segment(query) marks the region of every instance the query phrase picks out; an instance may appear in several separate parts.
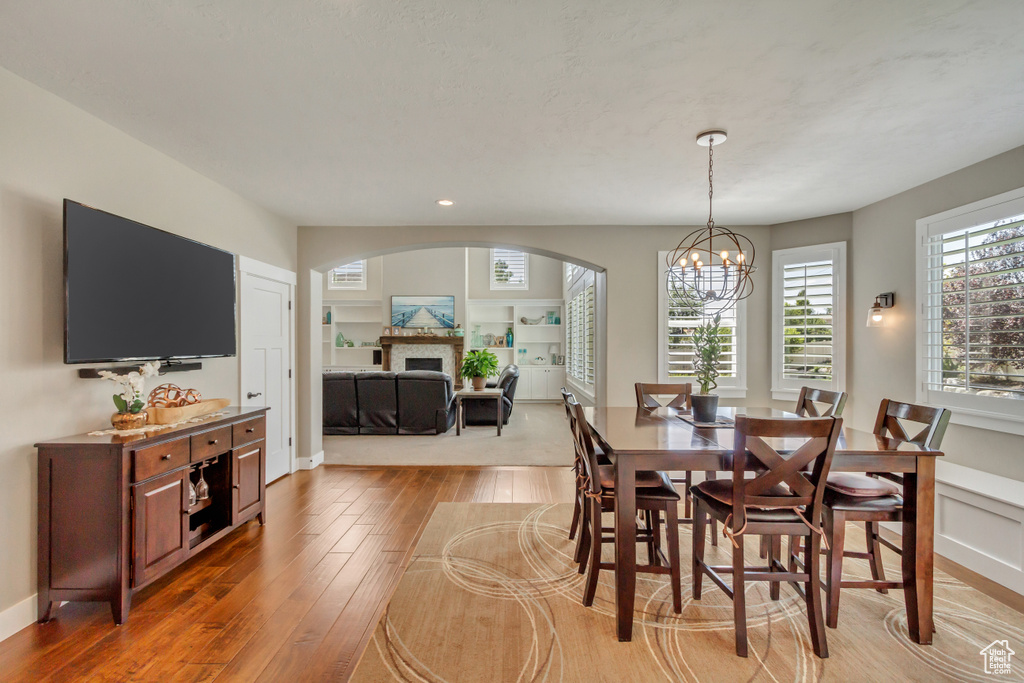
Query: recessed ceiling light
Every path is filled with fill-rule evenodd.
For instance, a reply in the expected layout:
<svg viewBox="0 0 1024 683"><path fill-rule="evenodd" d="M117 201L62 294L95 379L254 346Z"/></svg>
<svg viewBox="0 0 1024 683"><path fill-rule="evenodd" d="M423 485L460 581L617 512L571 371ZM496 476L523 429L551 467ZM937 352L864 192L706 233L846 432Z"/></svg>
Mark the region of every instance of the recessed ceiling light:
<svg viewBox="0 0 1024 683"><path fill-rule="evenodd" d="M454 205L454 201L446 199L440 199L436 201L437 204L443 206L450 206Z"/></svg>

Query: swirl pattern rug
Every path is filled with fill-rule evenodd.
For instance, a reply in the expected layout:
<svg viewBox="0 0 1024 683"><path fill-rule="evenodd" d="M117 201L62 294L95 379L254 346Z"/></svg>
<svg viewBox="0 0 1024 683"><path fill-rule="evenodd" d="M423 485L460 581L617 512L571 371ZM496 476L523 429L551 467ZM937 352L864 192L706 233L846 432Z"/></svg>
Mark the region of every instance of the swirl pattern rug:
<svg viewBox="0 0 1024 683"><path fill-rule="evenodd" d="M918 646L908 638L902 591L843 590L838 628L826 631L831 657L822 661L812 653L803 601L784 583L780 601L770 601L765 583L748 584L747 610L750 657L735 656L731 601L706 578L703 599L694 602L690 593L690 526L681 526L683 612L673 614L667 576L639 574L633 642L621 643L615 638L613 572L604 571L593 607L581 605L583 581L571 559L575 544L566 538L572 505L443 503L437 507L352 679L361 683L372 681L632 681L961 681L1022 680L1024 669L1015 659L1010 675L986 675L981 650L996 640L1005 640L1024 657L1024 616L937 570L935 580L936 633L933 646ZM870 578L866 561L846 560L846 577ZM729 564L729 552L708 545L708 555L716 564ZM898 556L886 553L886 575L899 577ZM748 565L759 564L754 538L748 540ZM853 550L863 535L850 528L848 544Z"/></svg>

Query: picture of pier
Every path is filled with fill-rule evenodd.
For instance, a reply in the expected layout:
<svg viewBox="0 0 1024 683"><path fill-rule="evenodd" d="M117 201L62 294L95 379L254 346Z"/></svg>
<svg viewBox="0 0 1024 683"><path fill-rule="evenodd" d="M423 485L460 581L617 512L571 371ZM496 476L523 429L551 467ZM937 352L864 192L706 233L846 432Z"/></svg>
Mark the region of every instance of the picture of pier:
<svg viewBox="0 0 1024 683"><path fill-rule="evenodd" d="M454 328L454 296L392 296L392 305L391 326L403 328Z"/></svg>

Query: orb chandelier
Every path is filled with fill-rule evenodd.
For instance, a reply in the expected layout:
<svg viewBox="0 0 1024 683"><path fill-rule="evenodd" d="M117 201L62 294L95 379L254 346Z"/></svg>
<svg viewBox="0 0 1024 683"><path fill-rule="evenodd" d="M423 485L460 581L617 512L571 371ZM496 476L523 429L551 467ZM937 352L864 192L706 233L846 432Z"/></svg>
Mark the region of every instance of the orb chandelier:
<svg viewBox="0 0 1024 683"><path fill-rule="evenodd" d="M697 137L697 145L708 146L709 214L707 225L688 234L667 257L667 290L671 304L690 309L696 314L703 314L706 309L721 313L753 293L752 273L756 270L754 263L755 250L751 240L713 222L713 147L727 140L726 132L719 129L701 132Z"/></svg>

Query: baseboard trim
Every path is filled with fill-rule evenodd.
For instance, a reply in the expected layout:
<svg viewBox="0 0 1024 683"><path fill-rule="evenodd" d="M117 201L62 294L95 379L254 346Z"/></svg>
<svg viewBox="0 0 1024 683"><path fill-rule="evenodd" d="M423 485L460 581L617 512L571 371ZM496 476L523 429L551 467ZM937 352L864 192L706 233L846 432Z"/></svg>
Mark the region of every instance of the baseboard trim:
<svg viewBox="0 0 1024 683"><path fill-rule="evenodd" d="M324 451L322 450L307 459L302 457L296 458L296 469L303 470L312 470L324 462Z"/></svg>
<svg viewBox="0 0 1024 683"><path fill-rule="evenodd" d="M36 621L38 617L37 593L0 612L0 641L3 641Z"/></svg>

